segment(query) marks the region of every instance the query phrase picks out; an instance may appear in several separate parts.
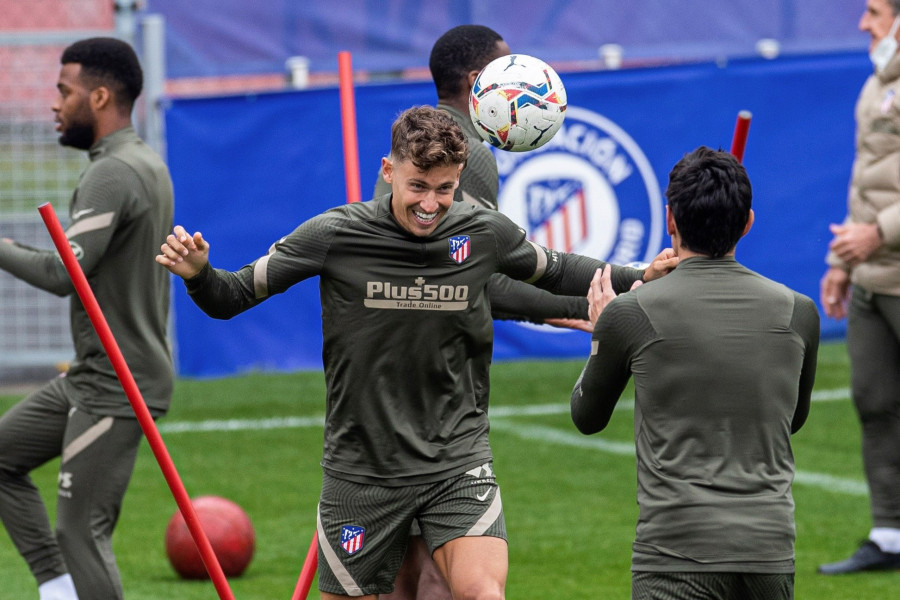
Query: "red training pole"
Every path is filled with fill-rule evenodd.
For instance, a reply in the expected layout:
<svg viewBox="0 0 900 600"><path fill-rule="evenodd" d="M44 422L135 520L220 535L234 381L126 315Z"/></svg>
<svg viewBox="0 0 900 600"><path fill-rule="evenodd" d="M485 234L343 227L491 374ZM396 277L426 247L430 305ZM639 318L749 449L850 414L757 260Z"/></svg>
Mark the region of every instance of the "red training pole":
<svg viewBox="0 0 900 600"><path fill-rule="evenodd" d="M752 113L747 110L741 110L738 114L731 147L731 153L736 157L739 162L742 162L748 136L749 128L752 117Z"/></svg>
<svg viewBox="0 0 900 600"><path fill-rule="evenodd" d="M339 84L341 107L341 115L344 149L344 160L347 203L356 202L361 200L358 148L355 109L353 87L353 79L351 53L342 50L338 55Z"/></svg>
<svg viewBox="0 0 900 600"><path fill-rule="evenodd" d="M230 587L208 539L201 526L193 506L137 385L85 276L70 246L67 238L51 205L45 202L38 209L78 294L111 362L141 427L146 437L200 553L201 557L221 600L235 600Z"/></svg>
<svg viewBox="0 0 900 600"><path fill-rule="evenodd" d="M306 600L314 577L317 569L317 547L318 545L317 532L314 532L311 543L300 574L297 585L292 596L292 600Z"/></svg>

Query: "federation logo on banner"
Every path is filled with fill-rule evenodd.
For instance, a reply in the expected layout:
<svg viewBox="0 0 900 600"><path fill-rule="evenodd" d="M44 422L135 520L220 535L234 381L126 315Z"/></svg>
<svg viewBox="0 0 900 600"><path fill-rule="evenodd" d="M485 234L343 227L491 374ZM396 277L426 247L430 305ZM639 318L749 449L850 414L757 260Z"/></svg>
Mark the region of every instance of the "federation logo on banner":
<svg viewBox="0 0 900 600"><path fill-rule="evenodd" d="M348 555L352 555L362 550L365 536L365 530L363 527L348 525L344 525L341 531L341 546Z"/></svg>
<svg viewBox="0 0 900 600"><path fill-rule="evenodd" d="M664 230L663 223L664 205L659 184L648 159L634 140L620 127L601 114L569 105L563 125L550 142L538 149L523 154L495 150L500 178L499 209L524 229L531 241L556 250L584 255L614 263L648 262L660 252Z"/></svg>
<svg viewBox="0 0 900 600"><path fill-rule="evenodd" d="M451 257L456 263L461 264L469 257L471 250L471 246L470 237L467 235L462 235L449 238L449 253Z"/></svg>

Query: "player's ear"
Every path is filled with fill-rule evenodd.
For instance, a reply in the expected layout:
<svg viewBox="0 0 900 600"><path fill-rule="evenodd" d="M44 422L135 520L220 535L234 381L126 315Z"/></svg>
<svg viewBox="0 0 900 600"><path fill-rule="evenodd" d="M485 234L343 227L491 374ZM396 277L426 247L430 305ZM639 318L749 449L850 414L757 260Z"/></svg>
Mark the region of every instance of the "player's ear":
<svg viewBox="0 0 900 600"><path fill-rule="evenodd" d="M741 237L745 236L751 229L755 219L754 210L750 209L747 222L741 235Z"/></svg>
<svg viewBox="0 0 900 600"><path fill-rule="evenodd" d="M95 111L101 110L113 101L109 88L103 86L99 86L90 91L89 98L91 108Z"/></svg>
<svg viewBox="0 0 900 600"><path fill-rule="evenodd" d="M675 234L676 230L674 218L668 204L666 204L666 220L667 234L671 236Z"/></svg>
<svg viewBox="0 0 900 600"><path fill-rule="evenodd" d="M382 158L381 168L382 176L385 182L389 184L393 183L392 182L393 170L393 165L391 160L387 157Z"/></svg>
<svg viewBox="0 0 900 600"><path fill-rule="evenodd" d="M476 70L468 71L467 78L467 88L471 91L474 86L474 83L480 71Z"/></svg>

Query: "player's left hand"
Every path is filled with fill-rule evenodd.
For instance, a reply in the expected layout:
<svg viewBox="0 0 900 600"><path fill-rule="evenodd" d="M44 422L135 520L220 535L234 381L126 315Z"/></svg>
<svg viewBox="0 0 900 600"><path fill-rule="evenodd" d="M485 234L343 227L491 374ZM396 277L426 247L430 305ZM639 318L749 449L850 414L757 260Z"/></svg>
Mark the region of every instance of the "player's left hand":
<svg viewBox="0 0 900 600"><path fill-rule="evenodd" d="M611 280L611 265L607 264L602 269L597 269L592 279L587 297L588 303L588 314L592 331L600 315L604 309L616 296Z"/></svg>
<svg viewBox="0 0 900 600"><path fill-rule="evenodd" d="M673 270L678 266L679 259L672 248L666 248L655 257L649 266L645 269L643 277L643 282L648 282L660 278Z"/></svg>

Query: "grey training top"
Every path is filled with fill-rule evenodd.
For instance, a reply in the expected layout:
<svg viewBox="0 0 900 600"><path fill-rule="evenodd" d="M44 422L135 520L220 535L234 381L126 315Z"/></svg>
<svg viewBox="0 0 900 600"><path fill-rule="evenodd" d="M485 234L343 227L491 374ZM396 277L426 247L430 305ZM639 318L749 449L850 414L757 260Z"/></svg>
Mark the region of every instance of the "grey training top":
<svg viewBox="0 0 900 600"><path fill-rule="evenodd" d="M524 321L540 323L552 318L587 319L587 301L585 296L570 296L554 295L496 273L487 286L493 319ZM498 172L497 163L493 153L479 135L469 116L448 105L439 103L436 108L447 112L463 131L469 147L469 156L460 177L458 186L454 193L454 201L461 202L496 210L498 206ZM391 192L391 186L384 181L380 169L374 189L375 198Z"/></svg>
<svg viewBox="0 0 900 600"><path fill-rule="evenodd" d="M429 237L415 237L399 227L390 211L390 194L368 202L347 204L313 218L273 245L268 254L234 273L208 267L186 283L191 297L208 315L227 319L310 277L319 275L324 340L323 359L327 389L323 466L329 474L340 478L386 485L405 485L435 481L454 475L490 460L487 413L493 329L485 288L490 276L498 271L516 279L535 279L537 285L565 295L586 294L593 272L605 262L549 251L527 241L524 232L501 213L455 201ZM616 288L624 290L643 274L636 269L613 267Z"/></svg>
<svg viewBox="0 0 900 600"><path fill-rule="evenodd" d="M89 151L90 163L81 176L70 204L70 223L65 233L152 415L161 416L169 408L173 385L173 367L166 333L169 303L169 273L154 262L161 242L171 230L173 218L173 192L168 170L161 158L139 138L131 126L102 137ZM0 242L0 268L34 286L61 296L71 295L70 314L75 357L65 379L76 406L94 414L133 417L133 412L98 336L56 251Z"/></svg>
<svg viewBox="0 0 900 600"><path fill-rule="evenodd" d="M593 336L592 353L572 394L572 418L581 432L592 433L604 429L630 376L635 384L634 432L636 441L639 513L632 562L635 571L676 571L793 572L795 534L791 488L794 466L790 437L807 419L814 380L819 336L819 315L812 300L741 266L733 257L714 259L696 257L683 260L672 273L613 300L598 318Z"/></svg>

